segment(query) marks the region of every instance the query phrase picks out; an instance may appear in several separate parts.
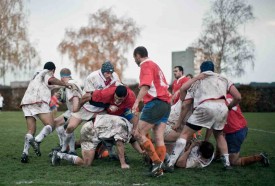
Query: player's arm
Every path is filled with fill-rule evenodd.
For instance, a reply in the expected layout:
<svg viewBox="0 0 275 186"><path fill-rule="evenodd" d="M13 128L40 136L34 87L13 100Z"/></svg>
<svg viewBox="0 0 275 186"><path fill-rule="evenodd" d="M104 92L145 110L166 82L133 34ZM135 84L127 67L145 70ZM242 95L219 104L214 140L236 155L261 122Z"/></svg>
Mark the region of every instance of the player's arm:
<svg viewBox="0 0 275 186"><path fill-rule="evenodd" d="M52 77L48 80L48 84L51 85L56 85L65 86L67 88L72 88L72 84L63 82L60 80L54 77Z"/></svg>
<svg viewBox="0 0 275 186"><path fill-rule="evenodd" d="M140 90L138 95L132 108L132 111L135 112L136 112L137 108L138 108L139 102L141 102L144 96L147 94L150 87L146 85L144 85L140 87Z"/></svg>
<svg viewBox="0 0 275 186"><path fill-rule="evenodd" d="M191 99L187 99L189 100L185 100L182 104L182 105L179 117L176 124L172 127L173 130L177 130L182 128L184 126L180 126L183 124L183 121L187 114L192 108L192 106L193 100Z"/></svg>
<svg viewBox="0 0 275 186"><path fill-rule="evenodd" d="M205 78L209 75L203 74L205 73L200 73L199 75L189 80L181 86L180 91L180 98L183 102L187 93L187 91L191 86L192 84L198 80L200 80Z"/></svg>
<svg viewBox="0 0 275 186"><path fill-rule="evenodd" d="M177 161L176 166L183 168L185 168L187 163L187 160L192 150L192 148L198 145L199 145L200 142L192 142L192 143L186 151L181 155Z"/></svg>
<svg viewBox="0 0 275 186"><path fill-rule="evenodd" d="M120 140L116 141L116 143L117 151L121 166L122 169L127 169L131 167L126 163L125 158L125 147L124 143Z"/></svg>
<svg viewBox="0 0 275 186"><path fill-rule="evenodd" d="M234 106L238 105L241 100L241 95L240 93L234 85L232 85L229 90L229 93L232 95L233 99L228 105L228 109L231 110Z"/></svg>
<svg viewBox="0 0 275 186"><path fill-rule="evenodd" d="M72 99L72 112L78 112L80 108L80 98L76 96L75 95Z"/></svg>

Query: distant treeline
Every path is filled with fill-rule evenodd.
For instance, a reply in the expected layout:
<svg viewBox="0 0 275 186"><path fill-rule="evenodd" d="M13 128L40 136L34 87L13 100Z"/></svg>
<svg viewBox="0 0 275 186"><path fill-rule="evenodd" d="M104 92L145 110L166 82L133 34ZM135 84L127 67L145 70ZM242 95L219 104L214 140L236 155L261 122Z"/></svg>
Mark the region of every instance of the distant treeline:
<svg viewBox="0 0 275 186"><path fill-rule="evenodd" d="M241 108L244 112L275 112L275 82L271 83L252 83L249 85L244 85L236 84L237 88L241 92L242 96L242 100L240 104ZM19 106L22 98L25 92L26 88L12 88L8 86L2 87L0 85L0 91L2 95L4 98L4 105L3 110L20 110ZM139 92L138 86L139 85L133 85L129 86L135 93L137 96L138 90ZM65 106L61 106L58 110L66 110ZM142 105L140 105L140 110L142 107Z"/></svg>

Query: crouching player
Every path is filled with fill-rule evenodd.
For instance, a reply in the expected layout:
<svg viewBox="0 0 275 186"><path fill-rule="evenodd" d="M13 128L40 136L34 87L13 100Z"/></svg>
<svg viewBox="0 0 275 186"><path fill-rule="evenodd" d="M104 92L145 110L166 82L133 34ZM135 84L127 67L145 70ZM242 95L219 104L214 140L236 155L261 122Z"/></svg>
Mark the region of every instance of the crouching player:
<svg viewBox="0 0 275 186"><path fill-rule="evenodd" d="M117 152L120 162L122 169L127 169L131 167L125 162L124 149L124 143L128 142L131 138L132 124L128 120L123 117L105 114L106 115L97 115L94 123L91 121L85 123L81 129L81 138L82 158L78 157L78 156L60 152L54 150L51 160L52 165L58 165L61 159L71 162L74 164L87 166L91 165L94 159L96 149L99 143L104 140L110 140L108 139L114 140L117 148Z"/></svg>

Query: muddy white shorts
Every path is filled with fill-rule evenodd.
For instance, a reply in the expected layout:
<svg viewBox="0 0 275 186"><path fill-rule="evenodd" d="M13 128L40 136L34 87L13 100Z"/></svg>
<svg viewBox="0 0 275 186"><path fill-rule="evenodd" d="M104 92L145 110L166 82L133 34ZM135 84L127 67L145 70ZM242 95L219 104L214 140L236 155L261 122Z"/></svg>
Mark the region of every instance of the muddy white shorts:
<svg viewBox="0 0 275 186"><path fill-rule="evenodd" d="M30 116L35 117L33 118L38 119L38 114L46 113L50 113L51 111L49 105L46 103L40 103L38 104L23 105L22 107L22 111L23 109L24 115L25 117Z"/></svg>
<svg viewBox="0 0 275 186"><path fill-rule="evenodd" d="M88 121L95 117L95 115L98 113L94 113L87 110L83 107L81 107L79 111L75 113L72 113L71 115L76 118L80 119L84 121Z"/></svg>
<svg viewBox="0 0 275 186"><path fill-rule="evenodd" d="M80 133L81 145L81 149L84 150L95 150L97 146L100 142L101 141L97 136L96 129L95 129L92 121L85 123L81 129Z"/></svg>
<svg viewBox="0 0 275 186"><path fill-rule="evenodd" d="M220 100L222 101L208 101L204 102L197 107L187 121L189 123L198 126L204 127L209 129L212 128L216 130L221 130L223 129L226 122L228 113L228 109L224 101Z"/></svg>

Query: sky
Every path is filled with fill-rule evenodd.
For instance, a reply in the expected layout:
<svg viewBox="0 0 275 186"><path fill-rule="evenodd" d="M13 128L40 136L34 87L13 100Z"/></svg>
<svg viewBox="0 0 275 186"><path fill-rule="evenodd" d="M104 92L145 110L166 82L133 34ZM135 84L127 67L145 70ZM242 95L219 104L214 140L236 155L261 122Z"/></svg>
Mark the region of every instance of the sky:
<svg viewBox="0 0 275 186"><path fill-rule="evenodd" d="M171 69L172 57L172 51L182 51L189 47L199 36L202 30L202 18L209 9L211 1L207 0L106 0L30 0L25 4L29 12L28 21L28 29L31 42L34 44L41 58L41 69L46 61L54 61L57 67L57 72L64 67L73 68L73 62L58 52L57 47L63 38L66 28L72 28L77 29L82 26L86 26L88 21L88 15L94 13L101 8L113 8L113 12L120 17L129 17L134 19L137 25L142 28L140 36L137 40L134 48L129 48L129 52L125 55L128 60L128 66L124 73L124 78L133 78L138 81L139 73L139 68L135 63L132 55L133 51L136 46L144 46L148 49L149 57L157 63L163 71L168 82L171 82L172 73ZM242 28L242 32L255 43L255 58L256 56L254 71L250 66L246 67L246 74L240 78L236 77L229 77L233 82L247 84L251 82L275 82L274 68L275 64L275 0L248 0L247 2L253 6L253 11L256 19ZM81 79L75 74L75 78L82 84L84 79ZM12 81L17 80L13 78L7 78ZM27 80L32 77L26 77Z"/></svg>

